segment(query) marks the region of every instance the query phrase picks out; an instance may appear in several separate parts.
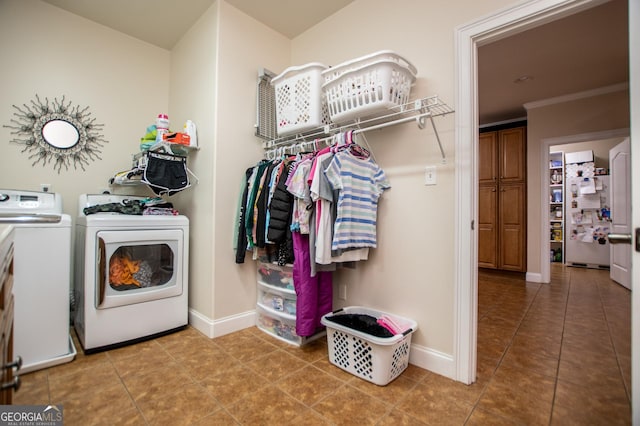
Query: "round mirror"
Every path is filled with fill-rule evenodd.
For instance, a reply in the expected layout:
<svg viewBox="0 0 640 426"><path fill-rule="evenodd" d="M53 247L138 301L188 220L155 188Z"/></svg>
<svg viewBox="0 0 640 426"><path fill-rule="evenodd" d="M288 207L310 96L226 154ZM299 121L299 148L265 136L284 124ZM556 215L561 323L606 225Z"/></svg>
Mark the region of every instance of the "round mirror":
<svg viewBox="0 0 640 426"><path fill-rule="evenodd" d="M80 135L76 127L69 122L64 120L50 120L42 128L42 134L45 141L56 148L66 149L72 147L78 143Z"/></svg>
<svg viewBox="0 0 640 426"><path fill-rule="evenodd" d="M62 169L69 170L70 166L84 170L86 165L93 161L100 160L101 149L107 142L100 132L104 124L95 124L88 107L73 106L70 101L66 101L64 96L59 101L57 97L52 100L46 98L42 100L37 94L35 99L21 107L13 105L15 118L11 120L11 124L2 126L12 129L13 139L9 142L24 145L22 152L26 152L33 161L32 165L40 163L44 165L51 164L59 174Z"/></svg>

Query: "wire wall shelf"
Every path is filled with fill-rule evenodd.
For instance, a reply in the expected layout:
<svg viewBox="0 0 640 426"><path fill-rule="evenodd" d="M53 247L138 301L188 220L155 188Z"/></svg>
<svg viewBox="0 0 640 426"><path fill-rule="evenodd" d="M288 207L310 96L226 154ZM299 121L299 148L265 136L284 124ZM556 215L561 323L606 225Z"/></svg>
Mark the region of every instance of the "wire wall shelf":
<svg viewBox="0 0 640 426"><path fill-rule="evenodd" d="M415 121L420 129L425 128L427 120L431 123L438 143L443 163L447 161L433 118L453 113L454 109L439 99L437 95L416 100L387 110L384 114L372 117L363 118L339 125L333 124L326 125L301 134L290 135L263 142L263 147L267 152L267 157L274 158L281 153L294 153L317 147L317 144L331 142L334 135L351 130L356 134L388 127L409 122Z"/></svg>

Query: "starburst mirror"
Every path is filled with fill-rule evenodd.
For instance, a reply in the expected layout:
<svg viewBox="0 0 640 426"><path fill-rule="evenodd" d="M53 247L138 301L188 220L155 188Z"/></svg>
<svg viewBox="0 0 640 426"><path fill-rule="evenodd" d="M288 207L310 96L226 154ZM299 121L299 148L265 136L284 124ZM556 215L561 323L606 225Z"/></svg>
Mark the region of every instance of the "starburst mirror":
<svg viewBox="0 0 640 426"><path fill-rule="evenodd" d="M101 149L106 142L101 132L103 124L96 124L89 111L89 107L72 106L71 101L66 101L64 95L59 101L56 97L51 101L46 97L43 102L36 94L35 100L31 100L30 104L24 104L20 107L14 105L14 118L10 120L11 124L3 126L10 129L13 139L9 142L24 145L22 152L29 154L29 159L33 160L32 167L40 163L44 166L51 164L59 174L62 169L67 170L72 166L77 169L79 167L84 171L86 166L92 161L101 159Z"/></svg>

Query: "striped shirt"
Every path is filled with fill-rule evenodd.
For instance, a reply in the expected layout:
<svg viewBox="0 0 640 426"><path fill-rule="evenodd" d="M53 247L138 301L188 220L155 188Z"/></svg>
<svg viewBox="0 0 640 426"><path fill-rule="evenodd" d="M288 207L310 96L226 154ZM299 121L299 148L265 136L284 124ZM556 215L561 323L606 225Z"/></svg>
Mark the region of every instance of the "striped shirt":
<svg viewBox="0 0 640 426"><path fill-rule="evenodd" d="M377 211L378 200L383 191L390 187L383 170L370 158L364 159L356 157L348 149L337 153L325 171L325 175L334 189L339 190L339 195L334 235L332 243L332 250L368 247L376 248L377 243L376 237Z"/></svg>

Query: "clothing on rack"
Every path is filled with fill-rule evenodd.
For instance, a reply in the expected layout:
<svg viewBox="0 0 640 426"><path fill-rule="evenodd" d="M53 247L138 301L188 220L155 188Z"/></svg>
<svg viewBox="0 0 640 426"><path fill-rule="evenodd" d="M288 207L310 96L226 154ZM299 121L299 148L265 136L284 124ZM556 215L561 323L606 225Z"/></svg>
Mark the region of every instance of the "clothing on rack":
<svg viewBox="0 0 640 426"><path fill-rule="evenodd" d="M322 316L332 311L333 293L332 271L322 271L313 276L311 274L309 235L294 231L293 235L294 251L293 280L296 293L296 333L300 336L312 336L322 327L321 320Z"/></svg>
<svg viewBox="0 0 640 426"><path fill-rule="evenodd" d="M383 191L390 187L383 170L377 165L367 149L353 142L351 134L337 136L331 147L309 153L263 160L245 171L236 228L236 263L243 263L247 251L251 251L254 259L265 256L271 261L275 252L279 265L292 264L294 286L296 293L296 333L300 336L312 336L321 327L320 318L332 310L333 291L332 272L337 265L353 267L354 262L368 259L369 249L377 246L376 226L378 201Z"/></svg>
<svg viewBox="0 0 640 426"><path fill-rule="evenodd" d="M325 171L326 176L333 188L339 190L339 196L334 236L332 242L332 250L348 249L364 247L376 248L377 244L376 230L377 222L377 208L378 200L383 191L390 187L383 170L369 158L360 158L350 149L345 149L335 154L331 163Z"/></svg>
<svg viewBox="0 0 640 426"><path fill-rule="evenodd" d="M238 206L237 219L237 224L235 228L235 235L236 263L244 263L245 256L247 248L246 233L246 227L244 226L246 214L246 209L248 197L248 189L250 179L253 174L253 168L246 169L244 178L242 182L241 195L241 199Z"/></svg>
<svg viewBox="0 0 640 426"><path fill-rule="evenodd" d="M236 217L235 242L236 256L235 263L244 263L247 250L252 252L255 259L258 255L257 249L264 249L268 257L277 257L279 265L291 264L293 260L293 244L289 227L292 197L286 190L285 184L287 167L288 163L281 161L276 162L263 160L253 167L247 168L242 185L241 198Z"/></svg>

